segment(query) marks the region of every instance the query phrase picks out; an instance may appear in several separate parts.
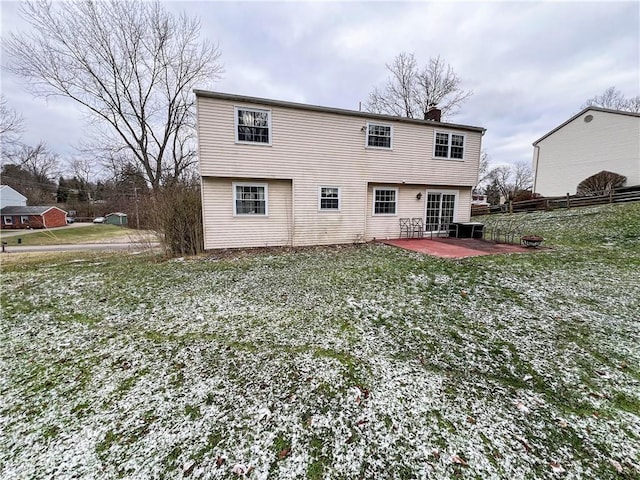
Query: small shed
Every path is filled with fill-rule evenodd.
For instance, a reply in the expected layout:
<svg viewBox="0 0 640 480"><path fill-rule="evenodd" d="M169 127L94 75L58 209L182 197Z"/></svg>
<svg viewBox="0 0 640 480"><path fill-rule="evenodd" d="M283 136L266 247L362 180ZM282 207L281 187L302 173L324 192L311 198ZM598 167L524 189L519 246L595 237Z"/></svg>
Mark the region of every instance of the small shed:
<svg viewBox="0 0 640 480"><path fill-rule="evenodd" d="M105 221L104 223L108 224L124 226L128 224L127 214L120 212L113 212L105 215Z"/></svg>
<svg viewBox="0 0 640 480"><path fill-rule="evenodd" d="M0 226L3 229L47 228L59 227L67 225L67 213L63 210L54 206L5 206L0 211L0 215L1 219Z"/></svg>

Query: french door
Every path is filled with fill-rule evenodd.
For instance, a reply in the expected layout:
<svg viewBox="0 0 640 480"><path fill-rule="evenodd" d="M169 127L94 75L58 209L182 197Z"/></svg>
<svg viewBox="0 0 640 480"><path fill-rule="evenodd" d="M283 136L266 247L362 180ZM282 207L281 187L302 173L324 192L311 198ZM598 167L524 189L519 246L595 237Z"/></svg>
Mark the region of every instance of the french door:
<svg viewBox="0 0 640 480"><path fill-rule="evenodd" d="M448 229L449 224L453 222L456 203L457 192L453 191L428 191L426 205L425 228L427 232L437 232L444 231Z"/></svg>

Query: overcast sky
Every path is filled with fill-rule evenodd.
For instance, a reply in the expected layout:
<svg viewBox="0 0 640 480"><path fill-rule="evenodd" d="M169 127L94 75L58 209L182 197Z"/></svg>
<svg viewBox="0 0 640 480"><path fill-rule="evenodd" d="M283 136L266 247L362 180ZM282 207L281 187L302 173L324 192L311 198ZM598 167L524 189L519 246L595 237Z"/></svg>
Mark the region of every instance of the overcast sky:
<svg viewBox="0 0 640 480"><path fill-rule="evenodd" d="M475 93L449 121L487 128L482 144L493 164L532 161L531 143L579 111L585 100L614 85L627 96L640 95L640 2L306 2L165 2L167 9L201 17L203 36L220 46L225 74L213 87L218 91L357 110L374 86L383 86L388 73L384 68L400 51L413 52L421 67L433 56L441 55L462 79L462 87ZM6 55L2 56L2 90L10 106L25 116L24 142L35 143L42 139L63 158L71 157L85 131L83 114L71 101L34 99L22 80L5 71ZM20 28L19 2L0 2L2 35Z"/></svg>

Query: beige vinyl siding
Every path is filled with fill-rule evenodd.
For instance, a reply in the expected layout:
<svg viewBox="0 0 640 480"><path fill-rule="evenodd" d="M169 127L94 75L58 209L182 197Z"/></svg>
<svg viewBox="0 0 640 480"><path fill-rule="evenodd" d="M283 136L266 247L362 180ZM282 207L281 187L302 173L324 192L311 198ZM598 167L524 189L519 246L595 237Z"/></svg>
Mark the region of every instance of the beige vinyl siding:
<svg viewBox="0 0 640 480"><path fill-rule="evenodd" d="M277 180L220 178L203 177L202 182L203 215L204 225L205 249L247 247L287 246L292 244L293 233L292 222L292 180ZM245 183L268 184L268 216L255 216L243 215L233 216L233 183L238 181Z"/></svg>
<svg viewBox="0 0 640 480"><path fill-rule="evenodd" d="M454 221L461 222L468 222L470 218L471 187L460 189L452 186L417 185L370 184L367 190L367 214L365 239L369 241L375 239L382 240L398 238L400 232L399 218L420 218L425 219L426 207L426 195L428 191L443 191L456 194L456 204L454 214ZM375 188L398 188L398 201L395 215L373 215L373 193ZM421 198L417 199L418 192L422 194Z"/></svg>
<svg viewBox="0 0 640 480"><path fill-rule="evenodd" d="M348 184L341 178L328 175L325 171L324 175L319 173L317 179L312 181L306 178L294 182L295 214L295 237L294 244L299 246L306 245L349 243L362 241L364 230L364 207L366 199L366 182ZM340 211L320 211L318 207L318 191L320 186L336 186L341 188L341 199Z"/></svg>
<svg viewBox="0 0 640 480"><path fill-rule="evenodd" d="M206 249L249 246L334 244L357 242L374 238L398 238L398 217L371 219L371 184L402 186L399 208L406 209L408 216L424 217L424 197L420 202L414 197L418 191L426 192L426 185L469 189L476 184L481 140L481 132L441 128L437 130L465 134L464 160L433 159L434 128L429 125L375 120L375 124L390 124L393 128L392 150L365 147L367 119L338 114L198 97L198 134L201 175L203 179L203 204L205 227L205 245ZM251 179L269 184L269 219L233 218L232 179L241 182ZM235 107L253 108L271 111L271 145L235 143ZM320 211L318 207L318 190L319 186L336 186L341 188L341 207L339 212ZM279 211L273 211L273 196L282 194L289 199Z"/></svg>
<svg viewBox="0 0 640 480"><path fill-rule="evenodd" d="M589 110L539 142L539 151L534 153L534 167L537 171L535 180L534 191L546 196L557 196L576 193L577 185L586 178L603 170L614 172L627 177L627 185L640 185L640 118L626 115ZM588 115L593 115L593 120L587 123L583 119ZM537 154L537 169L535 163Z"/></svg>
<svg viewBox="0 0 640 480"><path fill-rule="evenodd" d="M470 222L471 213L472 188L461 188L458 192L457 202L455 214L454 221L459 222Z"/></svg>
<svg viewBox="0 0 640 480"><path fill-rule="evenodd" d="M240 106L266 109L260 105L239 103L202 97L198 97L199 144L202 176L261 178L291 178L312 182L328 174L341 179L344 185L365 181L376 182L474 186L476 182L481 140L480 132L464 131L465 139L464 161L433 159L434 128L427 125L405 123L395 121L387 122L393 126L393 150L365 148L366 132L362 130L366 125L366 119L322 112L314 112L281 107L271 107L272 145L235 144L234 117L234 106ZM438 130L460 132L439 127Z"/></svg>

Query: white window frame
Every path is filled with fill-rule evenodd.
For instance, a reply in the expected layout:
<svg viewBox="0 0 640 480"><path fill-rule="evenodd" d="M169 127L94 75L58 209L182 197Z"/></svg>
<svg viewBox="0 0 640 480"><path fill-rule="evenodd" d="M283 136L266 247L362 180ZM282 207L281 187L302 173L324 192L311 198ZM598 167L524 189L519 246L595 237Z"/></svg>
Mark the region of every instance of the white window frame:
<svg viewBox="0 0 640 480"><path fill-rule="evenodd" d="M394 132L393 125L386 124L382 123L372 122L367 122L366 127L365 144L365 148L369 149L388 150L393 150L393 140ZM389 127L390 131L390 143L389 147L373 146L369 145L370 131L371 126Z"/></svg>
<svg viewBox="0 0 640 480"><path fill-rule="evenodd" d="M13 217L9 215L5 215L4 217L3 215L3 223L6 225L13 225Z"/></svg>
<svg viewBox="0 0 640 480"><path fill-rule="evenodd" d="M464 161L464 156L466 148L466 135L463 133L452 131L447 131L437 130L434 131L433 144L433 158L436 159L448 160L459 161ZM437 145L436 140L438 134L443 134L447 135L448 140L447 145L447 156L436 156L436 149ZM462 137L462 158L453 157L451 156L452 142L452 135L456 135Z"/></svg>
<svg viewBox="0 0 640 480"><path fill-rule="evenodd" d="M260 218L268 217L268 209L269 205L268 196L268 183L248 182L232 182L233 211L233 216L236 217L262 217ZM237 192L236 187L264 187L265 207L265 214L257 213L253 214L249 213L237 213Z"/></svg>
<svg viewBox="0 0 640 480"><path fill-rule="evenodd" d="M341 187L333 185L322 185L318 187L318 211L323 213L340 212L342 204L341 197ZM338 189L338 209L332 208L322 208L321 203L322 198L323 200L322 193L322 189L327 188Z"/></svg>
<svg viewBox="0 0 640 480"><path fill-rule="evenodd" d="M235 139L235 143L240 144L252 145L271 146L272 144L272 113L270 109L263 109L251 107L238 106L234 106L234 121ZM256 142L243 140L239 140L239 135L238 128L239 130L238 115L238 111L247 111L263 113L267 113L268 119L268 142Z"/></svg>
<svg viewBox="0 0 640 480"><path fill-rule="evenodd" d="M29 223L29 216L25 216L23 214L20 218L20 223L22 224Z"/></svg>
<svg viewBox="0 0 640 480"><path fill-rule="evenodd" d="M398 211L399 189L396 187L374 187L373 191L372 200L372 216L398 216ZM381 190L388 191L395 191L395 213L376 213L375 209L376 203L376 192Z"/></svg>

